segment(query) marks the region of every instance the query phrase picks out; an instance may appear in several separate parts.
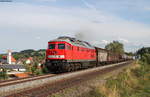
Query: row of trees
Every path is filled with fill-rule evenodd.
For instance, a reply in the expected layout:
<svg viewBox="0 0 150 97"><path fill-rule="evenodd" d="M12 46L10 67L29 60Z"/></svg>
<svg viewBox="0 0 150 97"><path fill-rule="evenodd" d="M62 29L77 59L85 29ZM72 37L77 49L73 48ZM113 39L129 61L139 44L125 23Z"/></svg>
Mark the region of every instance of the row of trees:
<svg viewBox="0 0 150 97"><path fill-rule="evenodd" d="M131 53L126 53L124 50L124 45L121 43L117 41L114 41L104 47L108 50L110 50L117 53L122 54L124 53L131 56L135 56L133 55L138 56L136 57L145 63L150 64L150 47L144 47L140 49L134 54L130 52Z"/></svg>
<svg viewBox="0 0 150 97"><path fill-rule="evenodd" d="M118 41L114 41L110 43L105 46L105 49L110 50L116 53L129 55L130 56L135 56L135 54L131 52L125 52L124 47L124 45Z"/></svg>

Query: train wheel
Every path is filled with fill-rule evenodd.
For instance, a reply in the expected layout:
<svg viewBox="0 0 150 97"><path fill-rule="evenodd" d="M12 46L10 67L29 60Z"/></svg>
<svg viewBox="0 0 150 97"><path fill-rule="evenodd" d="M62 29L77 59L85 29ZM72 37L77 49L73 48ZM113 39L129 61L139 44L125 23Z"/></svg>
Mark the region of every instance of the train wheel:
<svg viewBox="0 0 150 97"><path fill-rule="evenodd" d="M71 67L70 63L67 64L68 66L66 70L68 72L72 71L71 70L70 65Z"/></svg>
<svg viewBox="0 0 150 97"><path fill-rule="evenodd" d="M74 65L74 71L78 70L78 64L76 62Z"/></svg>
<svg viewBox="0 0 150 97"><path fill-rule="evenodd" d="M71 70L70 66L67 71L70 72Z"/></svg>
<svg viewBox="0 0 150 97"><path fill-rule="evenodd" d="M71 71L74 71L74 68L72 63L71 66Z"/></svg>

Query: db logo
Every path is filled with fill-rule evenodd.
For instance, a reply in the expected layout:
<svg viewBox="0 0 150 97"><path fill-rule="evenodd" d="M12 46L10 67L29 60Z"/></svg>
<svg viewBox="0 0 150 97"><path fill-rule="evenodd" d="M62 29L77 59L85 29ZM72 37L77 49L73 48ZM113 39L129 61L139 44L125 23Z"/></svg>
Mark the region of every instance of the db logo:
<svg viewBox="0 0 150 97"><path fill-rule="evenodd" d="M53 55L57 54L57 51L50 51L49 54Z"/></svg>

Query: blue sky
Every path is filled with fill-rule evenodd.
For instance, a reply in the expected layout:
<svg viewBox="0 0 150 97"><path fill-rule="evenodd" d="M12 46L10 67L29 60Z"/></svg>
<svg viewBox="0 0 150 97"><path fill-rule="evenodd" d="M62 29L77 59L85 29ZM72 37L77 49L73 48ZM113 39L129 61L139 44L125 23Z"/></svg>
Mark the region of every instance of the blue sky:
<svg viewBox="0 0 150 97"><path fill-rule="evenodd" d="M0 49L0 53L5 53L9 49L14 51L18 51L26 49L42 49L47 47L47 42L59 36L71 36L76 37L83 40L86 40L99 47L103 47L110 42L114 40L117 40L125 44L125 51L135 51L139 48L145 46L150 46L150 0L14 0L8 3L4 2L0 2L0 45L1 43Z"/></svg>

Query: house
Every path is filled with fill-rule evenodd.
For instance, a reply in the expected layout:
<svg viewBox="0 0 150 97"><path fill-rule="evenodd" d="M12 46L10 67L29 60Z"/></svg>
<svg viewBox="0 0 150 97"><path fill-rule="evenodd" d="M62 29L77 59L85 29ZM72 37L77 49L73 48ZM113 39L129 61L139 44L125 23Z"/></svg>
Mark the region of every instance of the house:
<svg viewBox="0 0 150 97"><path fill-rule="evenodd" d="M16 64L16 60L12 55L11 58L11 64Z"/></svg>
<svg viewBox="0 0 150 97"><path fill-rule="evenodd" d="M0 58L0 64L8 64L8 60L7 56L3 56L1 60ZM16 64L16 60L12 55L9 61L11 61L11 64Z"/></svg>
<svg viewBox="0 0 150 97"><path fill-rule="evenodd" d="M27 64L31 64L33 62L33 58L31 57L29 57L26 61L25 63Z"/></svg>
<svg viewBox="0 0 150 97"><path fill-rule="evenodd" d="M5 64L7 64L7 60L3 59L0 59L0 65Z"/></svg>
<svg viewBox="0 0 150 97"><path fill-rule="evenodd" d="M0 59L0 65L5 64L7 64L7 57L6 56L2 56L2 59Z"/></svg>
<svg viewBox="0 0 150 97"><path fill-rule="evenodd" d="M9 70L14 71L18 71L25 72L26 70L25 66L23 65L14 65L6 64L2 64L4 65L0 65L0 69L2 72L2 69L5 69L9 71Z"/></svg>

